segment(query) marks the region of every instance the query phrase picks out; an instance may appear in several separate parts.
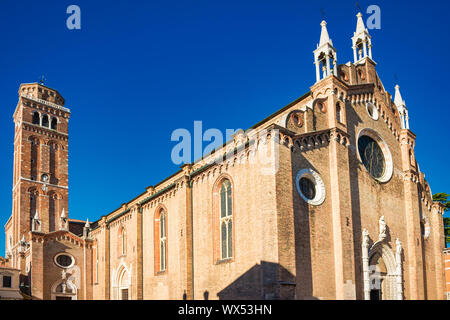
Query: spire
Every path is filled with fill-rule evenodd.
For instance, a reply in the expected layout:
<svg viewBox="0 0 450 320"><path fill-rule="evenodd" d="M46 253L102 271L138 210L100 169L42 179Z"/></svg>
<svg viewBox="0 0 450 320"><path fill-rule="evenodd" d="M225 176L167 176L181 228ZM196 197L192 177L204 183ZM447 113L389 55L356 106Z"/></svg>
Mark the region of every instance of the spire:
<svg viewBox="0 0 450 320"><path fill-rule="evenodd" d="M325 20L323 20L320 25L321 25L321 32L319 44L317 46L316 50L314 50L314 63L316 66L316 83L323 79L333 74L337 77L337 53L329 36L327 28L327 24Z"/></svg>
<svg viewBox="0 0 450 320"><path fill-rule="evenodd" d="M324 19L321 23L321 27L322 27L321 31L320 42L318 46L319 47L327 43L330 43L332 46L332 42L329 36L326 26L327 24L325 20Z"/></svg>
<svg viewBox="0 0 450 320"><path fill-rule="evenodd" d="M63 208L61 213L60 220L60 230L62 230L66 231L68 228L68 221L66 213L64 208Z"/></svg>
<svg viewBox="0 0 450 320"><path fill-rule="evenodd" d="M25 238L25 234L24 234L21 240L22 243L26 242Z"/></svg>
<svg viewBox="0 0 450 320"><path fill-rule="evenodd" d="M34 218L32 220L32 231L35 232L41 232L41 224L39 216L37 209Z"/></svg>
<svg viewBox="0 0 450 320"><path fill-rule="evenodd" d="M401 95L399 85L395 85L395 94L394 103L396 106L400 116L400 120L402 129L409 129L409 117L408 110L406 106L406 104Z"/></svg>
<svg viewBox="0 0 450 320"><path fill-rule="evenodd" d="M404 99L403 101L399 88L400 89L399 85L397 84L395 87L395 95L394 102L395 104L398 108L405 105Z"/></svg>
<svg viewBox="0 0 450 320"><path fill-rule="evenodd" d="M86 239L90 239L90 224L88 219L87 218L86 223L83 229L83 238Z"/></svg>
<svg viewBox="0 0 450 320"><path fill-rule="evenodd" d="M357 18L357 23L356 30L352 39L352 45L354 56L354 63L355 63L364 58L368 57L372 59L372 48L371 37L364 23L362 13L358 11Z"/></svg>
<svg viewBox="0 0 450 320"><path fill-rule="evenodd" d="M356 34L362 33L366 30L363 19L362 18L362 13L360 12L358 12L357 17L357 21Z"/></svg>

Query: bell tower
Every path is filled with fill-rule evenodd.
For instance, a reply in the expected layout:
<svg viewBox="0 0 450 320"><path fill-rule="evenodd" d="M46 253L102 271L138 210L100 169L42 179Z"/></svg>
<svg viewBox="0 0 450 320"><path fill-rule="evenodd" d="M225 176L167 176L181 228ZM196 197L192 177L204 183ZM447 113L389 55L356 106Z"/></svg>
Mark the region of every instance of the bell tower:
<svg viewBox="0 0 450 320"><path fill-rule="evenodd" d="M352 46L354 58L354 63L356 63L362 59L368 57L372 60L372 46L371 37L367 29L364 24L361 12L357 13L357 25L356 30L352 39Z"/></svg>
<svg viewBox="0 0 450 320"><path fill-rule="evenodd" d="M316 83L323 79L333 74L333 75L337 76L337 52L333 45L333 43L329 36L327 29L327 25L326 21L321 21L321 32L320 41L313 53L314 53L314 62L316 69Z"/></svg>
<svg viewBox="0 0 450 320"><path fill-rule="evenodd" d="M13 116L15 127L14 150L13 195L12 215L5 227L7 242L7 254L11 259L13 267L20 268L18 260L20 243L24 236L29 241L29 232L50 233L60 229L60 219L67 219L68 209L68 123L70 116L70 110L64 107L65 100L57 91L39 83L31 84L21 84L19 91L19 100Z"/></svg>

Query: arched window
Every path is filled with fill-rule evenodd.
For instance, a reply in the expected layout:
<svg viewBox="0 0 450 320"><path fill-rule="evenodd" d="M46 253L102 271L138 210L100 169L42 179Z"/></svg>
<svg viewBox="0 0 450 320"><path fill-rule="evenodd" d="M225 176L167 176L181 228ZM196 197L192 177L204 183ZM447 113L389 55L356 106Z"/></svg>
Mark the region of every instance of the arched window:
<svg viewBox="0 0 450 320"><path fill-rule="evenodd" d="M51 123L51 129L56 130L57 130L57 118L53 117Z"/></svg>
<svg viewBox="0 0 450 320"><path fill-rule="evenodd" d="M155 274L162 273L167 270L167 211L163 208L159 208L156 212L154 222L154 248L155 270Z"/></svg>
<svg viewBox="0 0 450 320"><path fill-rule="evenodd" d="M35 216L37 208L37 202L38 192L34 188L29 190L30 196L30 204L29 202L30 210L30 225L29 227L31 231L32 229L32 221L34 216Z"/></svg>
<svg viewBox="0 0 450 320"><path fill-rule="evenodd" d="M48 129L49 125L49 120L48 115L44 115L42 118L42 126L47 127Z"/></svg>
<svg viewBox="0 0 450 320"><path fill-rule="evenodd" d="M166 268L166 216L164 211L162 209L160 216L160 236L159 240L160 246L160 271L164 271Z"/></svg>
<svg viewBox="0 0 450 320"><path fill-rule="evenodd" d="M119 256L123 256L126 255L127 240L127 236L125 228L122 226L119 231Z"/></svg>
<svg viewBox="0 0 450 320"><path fill-rule="evenodd" d="M34 112L33 114L32 123L36 125L40 125L40 116L38 112Z"/></svg>
<svg viewBox="0 0 450 320"><path fill-rule="evenodd" d="M337 103L336 106L336 117L337 121L342 123L342 112L341 107L339 103Z"/></svg>
<svg viewBox="0 0 450 320"><path fill-rule="evenodd" d="M232 197L232 189L230 181L226 179L221 183L220 194L220 245L221 259L223 260L232 258L232 249L233 245L232 236L233 220Z"/></svg>

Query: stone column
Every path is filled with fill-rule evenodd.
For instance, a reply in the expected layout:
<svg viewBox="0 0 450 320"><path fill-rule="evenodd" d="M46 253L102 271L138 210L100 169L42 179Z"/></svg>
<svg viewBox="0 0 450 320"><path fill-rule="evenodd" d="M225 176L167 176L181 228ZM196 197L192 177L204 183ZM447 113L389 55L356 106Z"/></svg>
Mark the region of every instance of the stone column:
<svg viewBox="0 0 450 320"><path fill-rule="evenodd" d="M398 238L396 241L396 268L397 266L396 275L396 290L397 300L403 300L403 287L402 266L402 261L401 257L402 251L402 245Z"/></svg>
<svg viewBox="0 0 450 320"><path fill-rule="evenodd" d="M330 57L327 53L326 58L326 77L330 75L331 74L330 63Z"/></svg>
<svg viewBox="0 0 450 320"><path fill-rule="evenodd" d="M369 250L369 236L368 232L365 228L363 231L362 252L363 271L364 291L364 300L370 300L370 279L369 260L369 256L368 258Z"/></svg>
<svg viewBox="0 0 450 320"><path fill-rule="evenodd" d="M319 82L320 80L320 63L317 59L315 62L316 72L316 82Z"/></svg>

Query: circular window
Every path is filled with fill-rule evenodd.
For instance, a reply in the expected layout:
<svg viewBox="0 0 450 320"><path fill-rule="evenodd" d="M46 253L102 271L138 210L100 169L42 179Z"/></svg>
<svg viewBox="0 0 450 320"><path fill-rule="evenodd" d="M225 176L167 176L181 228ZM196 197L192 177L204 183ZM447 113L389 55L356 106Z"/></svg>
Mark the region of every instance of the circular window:
<svg viewBox="0 0 450 320"><path fill-rule="evenodd" d="M55 262L59 267L64 268L69 268L73 266L74 262L74 261L73 257L67 254L62 253L55 256Z"/></svg>
<svg viewBox="0 0 450 320"><path fill-rule="evenodd" d="M296 179L296 186L298 192L305 202L312 205L320 205L324 202L325 198L325 187L320 175L316 172L310 169L305 169L298 172Z"/></svg>
<svg viewBox="0 0 450 320"><path fill-rule="evenodd" d="M375 121L379 119L379 114L377 109L371 102L367 103L366 108L369 115Z"/></svg>
<svg viewBox="0 0 450 320"><path fill-rule="evenodd" d="M369 129L365 129L360 132L358 140L358 150L360 159L363 164L371 176L380 182L388 182L392 176L393 170L392 157L387 145L375 131Z"/></svg>
<svg viewBox="0 0 450 320"><path fill-rule="evenodd" d="M301 191L306 198L310 200L314 199L316 192L315 186L313 182L308 178L301 178L300 181L300 187Z"/></svg>

